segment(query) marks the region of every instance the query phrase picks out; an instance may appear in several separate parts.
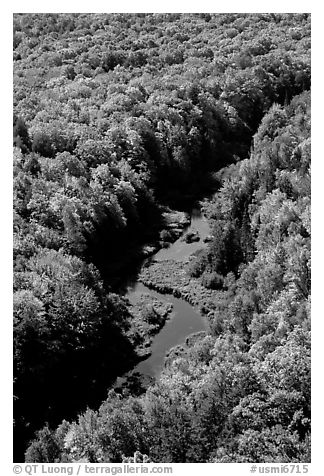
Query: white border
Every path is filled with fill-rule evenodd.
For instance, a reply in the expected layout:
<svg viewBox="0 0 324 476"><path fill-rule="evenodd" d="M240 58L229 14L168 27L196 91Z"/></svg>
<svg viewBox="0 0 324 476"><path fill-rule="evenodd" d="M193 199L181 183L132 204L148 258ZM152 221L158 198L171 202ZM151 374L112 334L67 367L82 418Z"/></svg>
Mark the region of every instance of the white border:
<svg viewBox="0 0 324 476"><path fill-rule="evenodd" d="M1 397L1 445L2 455L0 463L8 464L8 471L4 470L1 474L12 474L12 340L11 336L12 302L12 80L12 16L14 12L142 12L312 12L312 167L313 171L312 188L312 254L313 258L312 287L313 300L312 311L312 414L312 460L311 469L308 474L316 475L323 474L322 464L323 398L321 365L323 360L322 348L324 314L322 310L323 278L323 247L324 235L322 230L324 197L322 192L324 176L323 171L323 111L324 78L323 74L323 10L318 2L284 1L260 2L252 1L240 2L227 0L224 4L208 1L191 2L166 0L158 4L147 1L132 2L123 0L114 3L99 1L83 2L58 0L54 3L46 5L44 1L13 1L10 5L2 6L0 19L2 72L1 77L1 103L2 109L1 136L2 140L0 181L1 231L0 261L1 265L1 337L0 354L2 386ZM197 465L181 465L175 465L174 474L196 474L199 469L211 474L248 474L250 465L224 464L212 465L207 464Z"/></svg>

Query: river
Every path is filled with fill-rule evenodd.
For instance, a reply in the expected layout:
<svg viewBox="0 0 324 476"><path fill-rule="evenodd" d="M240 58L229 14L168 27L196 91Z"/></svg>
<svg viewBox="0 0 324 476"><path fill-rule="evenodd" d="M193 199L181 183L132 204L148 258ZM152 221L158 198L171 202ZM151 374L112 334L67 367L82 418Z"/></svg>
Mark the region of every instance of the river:
<svg viewBox="0 0 324 476"><path fill-rule="evenodd" d="M184 342L189 335L201 331L206 331L208 327L205 318L198 313L189 303L172 295L161 294L148 288L136 280L128 284L125 296L131 303L135 303L143 293L148 294L154 298L172 303L173 307L173 311L171 317L160 331L154 338L151 347L151 355L146 359L140 362L132 371L144 375L157 378L162 370L165 356L168 351L173 347ZM204 240L210 233L210 228L207 220L201 213L200 209L196 207L191 211L191 223L184 231L182 236L167 248L163 248L153 255L150 259L161 261L173 259L179 261L185 261L193 253L208 246ZM201 239L198 242L186 243L183 239L183 234L197 231Z"/></svg>

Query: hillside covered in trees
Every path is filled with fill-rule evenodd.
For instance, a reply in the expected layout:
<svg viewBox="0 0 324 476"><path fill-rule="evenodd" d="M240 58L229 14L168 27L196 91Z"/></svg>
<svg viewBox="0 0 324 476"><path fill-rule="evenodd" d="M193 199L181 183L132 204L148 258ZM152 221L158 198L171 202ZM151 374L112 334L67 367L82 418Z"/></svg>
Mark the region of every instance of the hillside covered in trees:
<svg viewBox="0 0 324 476"><path fill-rule="evenodd" d="M121 462L139 452L155 462L310 462L310 15L304 14L14 14L14 299L15 459L31 462ZM201 200L217 185L217 192L202 203L213 233L207 248L193 256L184 267L178 262L153 263L140 272L140 280L154 289L165 288L194 303L207 318L210 331L170 351L160 378L136 391L113 389L116 377L130 370L141 357L141 350L152 329L144 307L136 310L120 292L119 284L143 259L142 247L151 242L164 247L177 237L165 227L164 215L171 210L185 210L197 199Z"/></svg>

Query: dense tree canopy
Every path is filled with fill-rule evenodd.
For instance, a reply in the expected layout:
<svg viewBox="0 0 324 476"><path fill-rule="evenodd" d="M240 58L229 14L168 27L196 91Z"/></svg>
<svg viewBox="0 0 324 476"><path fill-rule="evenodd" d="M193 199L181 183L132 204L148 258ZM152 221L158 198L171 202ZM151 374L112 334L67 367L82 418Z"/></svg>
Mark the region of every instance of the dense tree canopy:
<svg viewBox="0 0 324 476"><path fill-rule="evenodd" d="M278 462L309 461L310 401L309 389L310 301L310 20L308 14L14 14L14 290L15 422L20 455L38 430L26 453L26 462L75 461L122 461L138 453L159 462ZM135 258L137 250L159 228L164 204L181 207L183 199L201 196L211 172L220 190L203 205L214 235L207 249L192 259L185 272L214 294L207 305L210 333L167 360L161 378L140 396L113 392L99 408L116 376L132 367L141 341L131 305L114 288L117 274Z"/></svg>

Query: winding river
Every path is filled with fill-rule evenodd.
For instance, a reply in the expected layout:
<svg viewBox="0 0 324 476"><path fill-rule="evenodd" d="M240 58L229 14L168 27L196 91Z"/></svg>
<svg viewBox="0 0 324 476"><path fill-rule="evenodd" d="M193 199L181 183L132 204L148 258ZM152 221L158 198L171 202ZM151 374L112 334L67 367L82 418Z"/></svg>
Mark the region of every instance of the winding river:
<svg viewBox="0 0 324 476"><path fill-rule="evenodd" d="M168 351L173 347L184 342L189 335L201 331L207 330L207 322L189 303L172 295L167 295L159 293L148 288L137 281L128 284L125 296L128 298L131 303L135 303L143 293L148 294L154 298L172 303L173 307L173 311L171 317L160 331L154 338L151 348L151 355L146 359L140 362L132 371L152 377L158 377L162 370L165 356ZM181 237L167 248L163 248L153 255L150 259L161 261L173 259L179 261L185 261L193 253L198 250L205 248L208 244L203 241L210 233L210 228L206 218L201 213L200 208L194 208L191 213L191 224L183 231L185 233L198 231L200 238L199 242L187 243Z"/></svg>

